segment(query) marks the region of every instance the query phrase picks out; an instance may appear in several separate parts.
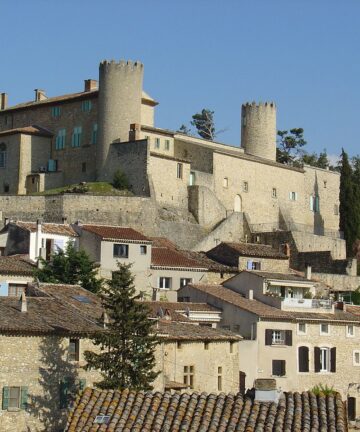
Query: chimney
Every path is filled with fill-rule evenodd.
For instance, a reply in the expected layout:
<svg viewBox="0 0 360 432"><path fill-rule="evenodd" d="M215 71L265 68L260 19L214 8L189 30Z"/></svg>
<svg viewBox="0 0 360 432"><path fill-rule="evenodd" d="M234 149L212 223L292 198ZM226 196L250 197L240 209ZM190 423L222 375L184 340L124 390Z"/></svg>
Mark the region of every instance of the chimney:
<svg viewBox="0 0 360 432"><path fill-rule="evenodd" d="M44 90L40 89L36 89L34 90L35 92L35 102L37 102L47 99L47 97Z"/></svg>
<svg viewBox="0 0 360 432"><path fill-rule="evenodd" d="M276 379L255 379L254 388L255 386L255 400L262 402L278 402L281 392L277 391Z"/></svg>
<svg viewBox="0 0 360 432"><path fill-rule="evenodd" d="M27 312L27 301L25 293L25 292L24 290L21 296L20 303L21 301L21 312L24 313L22 312Z"/></svg>
<svg viewBox="0 0 360 432"><path fill-rule="evenodd" d="M0 96L0 110L5 110L7 108L8 104L8 95L5 93L1 93Z"/></svg>
<svg viewBox="0 0 360 432"><path fill-rule="evenodd" d="M346 309L345 306L344 302L343 301L339 301L335 303L335 308L339 310L344 311Z"/></svg>
<svg viewBox="0 0 360 432"><path fill-rule="evenodd" d="M251 300L253 300L253 290L251 289L249 289L248 295L248 299Z"/></svg>
<svg viewBox="0 0 360 432"><path fill-rule="evenodd" d="M310 265L306 265L305 275L306 279L311 280L312 274L312 267Z"/></svg>
<svg viewBox="0 0 360 432"><path fill-rule="evenodd" d="M84 92L87 92L97 90L98 86L98 81L93 79L88 79L84 80Z"/></svg>

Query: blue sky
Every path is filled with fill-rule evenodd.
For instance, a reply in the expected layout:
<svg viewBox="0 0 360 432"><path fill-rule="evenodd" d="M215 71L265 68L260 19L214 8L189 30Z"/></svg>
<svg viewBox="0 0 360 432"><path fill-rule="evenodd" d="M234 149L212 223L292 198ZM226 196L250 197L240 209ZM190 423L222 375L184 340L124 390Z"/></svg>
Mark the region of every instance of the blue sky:
<svg viewBox="0 0 360 432"><path fill-rule="evenodd" d="M217 139L229 144L238 145L240 140L240 108L242 102L274 100L278 108L278 129L304 127L308 151L321 151L325 147L330 155L340 154L342 145L351 155L360 153L358 130L360 115L360 2L356 0L205 0L101 0L45 0L0 0L1 44L0 91L8 92L10 105L32 99L34 88L44 88L49 96L82 90L84 78L97 78L99 62L103 59L139 59L145 64L144 89L160 102L156 118L156 126L174 129L189 121L194 113L205 107L214 110L217 129L227 128Z"/></svg>

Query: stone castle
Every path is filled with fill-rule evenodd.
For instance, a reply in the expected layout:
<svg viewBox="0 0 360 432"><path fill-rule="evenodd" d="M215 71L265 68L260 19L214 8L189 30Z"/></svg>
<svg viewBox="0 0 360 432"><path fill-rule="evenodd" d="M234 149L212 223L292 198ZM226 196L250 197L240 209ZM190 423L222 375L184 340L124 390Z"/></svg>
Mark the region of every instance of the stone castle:
<svg viewBox="0 0 360 432"><path fill-rule="evenodd" d="M40 216L49 221L59 221L63 218L106 223L135 225L146 233L167 235L182 245L200 249L214 246L218 240L250 240L265 232L291 231L313 236L323 236L321 250L330 250L335 258L345 258L344 242L339 239L339 173L307 166L303 168L290 167L276 162L276 107L274 103L246 103L242 105L241 120L241 146L231 146L156 127L154 123L156 101L143 91L143 64L136 62L102 61L99 68L99 82L87 78L83 92L48 98L43 90L35 89L35 100L9 107L7 93L0 94L0 207L4 217L15 217L30 220ZM80 182L112 181L114 172L119 169L125 173L135 197L75 196L35 196L30 194Z"/></svg>

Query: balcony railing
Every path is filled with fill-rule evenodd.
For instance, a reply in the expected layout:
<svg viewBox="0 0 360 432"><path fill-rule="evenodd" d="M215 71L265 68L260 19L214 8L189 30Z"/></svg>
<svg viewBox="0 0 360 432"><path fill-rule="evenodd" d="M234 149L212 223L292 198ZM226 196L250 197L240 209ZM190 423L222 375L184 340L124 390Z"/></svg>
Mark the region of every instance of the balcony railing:
<svg viewBox="0 0 360 432"><path fill-rule="evenodd" d="M331 300L323 299L302 299L290 298L287 298L283 299L282 303L285 307L298 308L308 308L306 309L314 308L331 309L332 307L332 302Z"/></svg>

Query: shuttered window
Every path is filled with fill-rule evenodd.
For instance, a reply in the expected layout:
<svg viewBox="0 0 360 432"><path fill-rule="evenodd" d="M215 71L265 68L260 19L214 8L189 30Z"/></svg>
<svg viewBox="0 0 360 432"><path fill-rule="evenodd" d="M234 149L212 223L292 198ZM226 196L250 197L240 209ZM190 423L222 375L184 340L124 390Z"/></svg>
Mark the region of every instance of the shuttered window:
<svg viewBox="0 0 360 432"><path fill-rule="evenodd" d="M309 372L309 348L305 346L300 346L298 349L298 368L299 372Z"/></svg>
<svg viewBox="0 0 360 432"><path fill-rule="evenodd" d="M5 410L12 409L16 408L24 410L27 408L28 392L28 387L24 386L12 387L14 386L3 386L2 401L2 409Z"/></svg>
<svg viewBox="0 0 360 432"><path fill-rule="evenodd" d="M72 136L72 147L80 147L81 145L81 143L82 127L80 126L74 128Z"/></svg>
<svg viewBox="0 0 360 432"><path fill-rule="evenodd" d="M292 346L292 330L284 330L266 329L265 332L265 345L283 345Z"/></svg>
<svg viewBox="0 0 360 432"><path fill-rule="evenodd" d="M273 360L272 363L272 375L275 376L285 376L286 372L286 364L285 360Z"/></svg>
<svg viewBox="0 0 360 432"><path fill-rule="evenodd" d="M318 347L314 347L314 369L316 373L323 372L329 372L336 373L336 348Z"/></svg>

